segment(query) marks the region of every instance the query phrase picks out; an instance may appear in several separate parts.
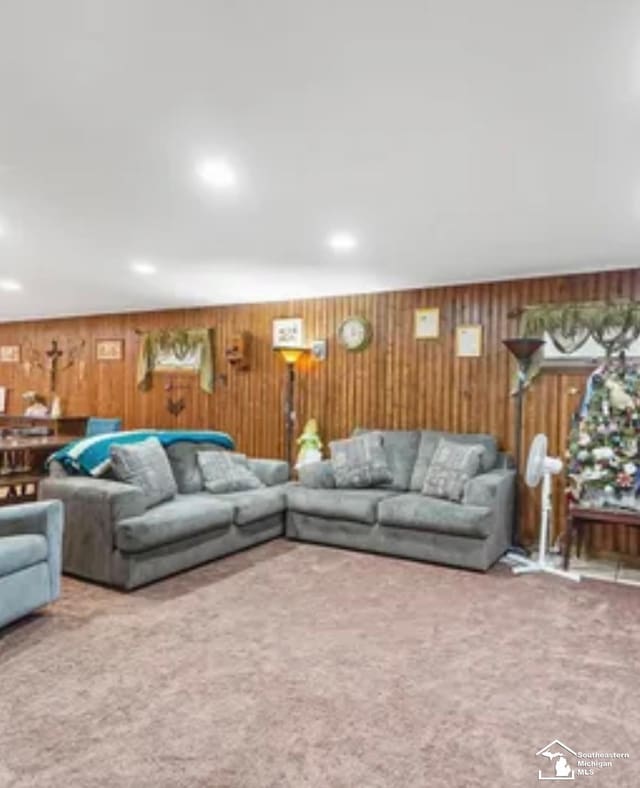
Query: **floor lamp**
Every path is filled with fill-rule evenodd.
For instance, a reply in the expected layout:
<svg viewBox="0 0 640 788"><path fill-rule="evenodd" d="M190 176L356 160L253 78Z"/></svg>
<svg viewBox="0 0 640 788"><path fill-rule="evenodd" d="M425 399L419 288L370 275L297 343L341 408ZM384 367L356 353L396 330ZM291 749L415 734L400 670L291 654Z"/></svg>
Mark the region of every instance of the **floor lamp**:
<svg viewBox="0 0 640 788"><path fill-rule="evenodd" d="M303 354L307 352L308 348L300 347L274 346L273 350L279 353L285 362L287 369L287 378L285 408L285 441L286 459L291 473L293 460L292 451L293 435L296 417L295 410L295 365Z"/></svg>
<svg viewBox="0 0 640 788"><path fill-rule="evenodd" d="M523 555L527 555L520 541L520 506L519 479L521 467L523 411L523 400L527 375L534 355L546 342L540 338L523 338L511 338L503 340L504 344L517 361L518 367L514 440L514 451L516 471L516 492L514 510L514 516L512 524L511 551Z"/></svg>

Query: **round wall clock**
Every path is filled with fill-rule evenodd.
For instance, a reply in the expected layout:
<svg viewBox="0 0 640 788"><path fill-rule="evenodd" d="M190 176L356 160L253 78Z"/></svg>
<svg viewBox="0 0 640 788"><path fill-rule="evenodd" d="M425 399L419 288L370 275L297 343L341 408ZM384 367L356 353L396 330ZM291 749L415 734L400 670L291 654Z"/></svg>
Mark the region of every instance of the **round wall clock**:
<svg viewBox="0 0 640 788"><path fill-rule="evenodd" d="M372 338L373 333L371 324L366 318L359 316L349 317L343 321L338 330L338 340L348 351L359 351L365 349L369 344Z"/></svg>

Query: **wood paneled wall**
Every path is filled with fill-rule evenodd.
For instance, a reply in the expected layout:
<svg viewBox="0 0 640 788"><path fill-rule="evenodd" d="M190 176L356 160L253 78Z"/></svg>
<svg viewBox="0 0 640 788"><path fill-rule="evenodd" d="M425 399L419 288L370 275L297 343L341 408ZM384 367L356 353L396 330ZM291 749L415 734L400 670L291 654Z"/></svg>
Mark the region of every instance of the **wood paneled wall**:
<svg viewBox="0 0 640 788"><path fill-rule="evenodd" d="M0 344L17 344L45 349L55 337L64 346L86 340L82 362L61 373L58 389L67 415L121 416L127 428L146 426L191 428L208 427L229 431L242 451L255 456L284 456L283 404L285 373L283 361L271 351L271 322L275 317L298 316L304 317L307 339L328 338L328 359L323 363L304 361L298 369L296 406L299 428L310 415L318 419L324 441L347 435L356 425L389 428L426 427L459 431L481 431L494 433L507 451L512 447L513 403L509 394L513 366L500 340L517 332L517 321L509 314L527 304L619 298L640 300L640 269L565 277L544 278L254 305L243 305L0 324ZM216 371L227 379L218 381L213 396L201 392L196 379L187 375L175 381L191 386L184 391L189 407L176 418L166 412L165 376L155 375L153 389L145 394L135 387L135 371L139 340L137 332L164 327L214 327ZM537 431L548 433L552 453L563 453L571 414L578 403L585 375L546 374L539 378L526 398L525 447ZM0 364L0 384L9 387L9 412L21 412L21 393L29 389L46 392L46 374L33 367L28 375L24 364ZM343 318L355 314L365 315L373 324L374 338L368 350L351 354L338 345L335 332ZM484 331L484 349L481 359L457 359L454 351L455 327L461 323L481 323ZM246 371L235 370L224 359L224 350L234 332L246 329L252 334L251 367ZM431 305L441 308L441 337L437 340L414 340L414 309ZM125 358L120 362L95 361L96 340L121 337L125 342ZM638 554L638 547L633 534L599 534L598 543L602 549ZM535 535L538 512L538 497L525 490L525 534L530 539Z"/></svg>

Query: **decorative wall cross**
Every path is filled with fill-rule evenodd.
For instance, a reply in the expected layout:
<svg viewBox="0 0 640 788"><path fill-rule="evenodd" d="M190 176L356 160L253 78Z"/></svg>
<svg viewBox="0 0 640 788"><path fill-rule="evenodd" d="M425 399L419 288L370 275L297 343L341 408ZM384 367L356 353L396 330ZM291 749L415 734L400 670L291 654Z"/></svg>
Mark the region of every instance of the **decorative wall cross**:
<svg viewBox="0 0 640 788"><path fill-rule="evenodd" d="M49 384L50 392L52 393L56 391L58 368L58 363L64 355L64 351L60 351L57 340L52 340L50 349L46 350L45 353L49 360Z"/></svg>
<svg viewBox="0 0 640 788"><path fill-rule="evenodd" d="M48 372L49 382L49 394L52 395L56 393L56 389L58 382L58 377L60 373L72 367L81 354L86 344L84 340L76 345L68 347L66 351L61 349L59 340L53 339L49 348L43 351L41 351L33 347L29 349L25 366L25 371L29 374L31 364L37 368ZM61 359L66 356L66 363L61 365Z"/></svg>

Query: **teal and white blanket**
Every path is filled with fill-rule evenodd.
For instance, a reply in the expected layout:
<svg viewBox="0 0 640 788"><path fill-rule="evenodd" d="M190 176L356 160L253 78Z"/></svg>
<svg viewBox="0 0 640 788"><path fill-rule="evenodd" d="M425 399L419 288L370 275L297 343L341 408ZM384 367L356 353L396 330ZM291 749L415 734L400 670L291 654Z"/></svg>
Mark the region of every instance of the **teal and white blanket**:
<svg viewBox="0 0 640 788"><path fill-rule="evenodd" d="M68 473L95 476L103 475L110 468L110 446L114 444L130 444L139 442L151 437L156 437L164 447L178 442L211 443L233 451L235 447L234 441L227 433L215 431L201 431L155 430L146 429L141 430L114 432L80 439L70 443L47 458L47 466L54 460L58 461Z"/></svg>

